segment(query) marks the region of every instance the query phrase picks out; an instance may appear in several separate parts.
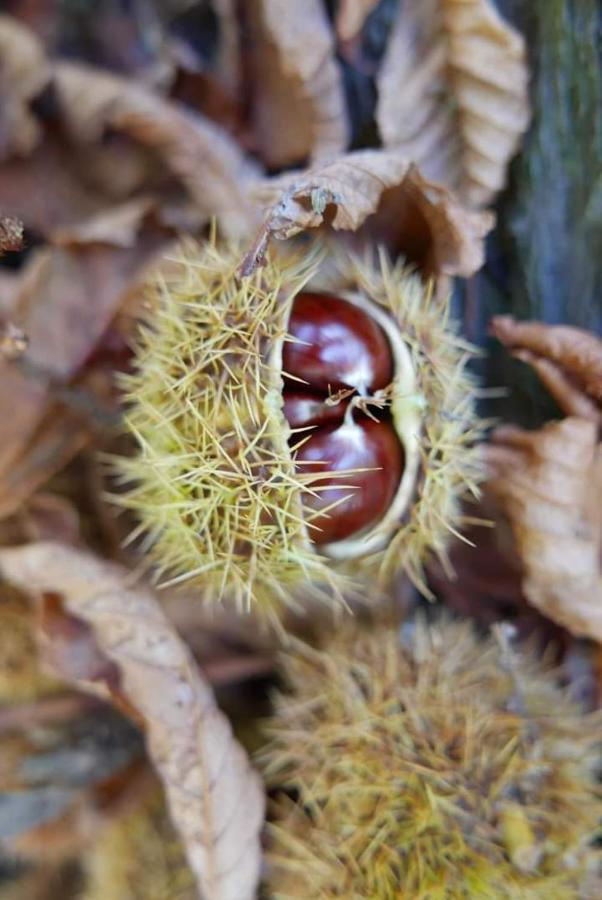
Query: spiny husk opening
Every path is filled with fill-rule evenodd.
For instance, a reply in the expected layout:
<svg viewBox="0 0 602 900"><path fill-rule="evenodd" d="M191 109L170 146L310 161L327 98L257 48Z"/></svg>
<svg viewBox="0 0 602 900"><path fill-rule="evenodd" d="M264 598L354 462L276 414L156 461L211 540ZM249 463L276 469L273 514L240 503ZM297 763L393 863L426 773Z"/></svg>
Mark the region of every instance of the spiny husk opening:
<svg viewBox="0 0 602 900"><path fill-rule="evenodd" d="M231 601L242 611L254 606L275 623L286 605L301 610L311 597L340 606L367 578L384 586L403 567L426 592L421 566L429 547L443 554L446 541L460 522L459 496L474 484L472 384L464 370L471 349L456 336L448 314L448 301L434 297L432 288L401 265L391 266L385 257L360 259L347 253L316 250L315 244L271 254L265 266L248 279L236 279L239 249L209 242L201 246L189 244L160 276L150 302L150 314L140 336L135 371L122 379L129 407L125 423L140 445L136 457L118 460L119 473L130 489L116 498L120 504L135 510L141 522L133 535L157 563L157 576L162 583L187 582L197 584L208 602ZM385 323L397 364L391 413L406 456L406 469L393 507L378 525L344 543L317 548L310 540L311 517L303 507L303 494L320 481L320 474L296 471L289 443L291 430L283 416L283 380L279 361L294 298L309 281L313 290L335 290ZM332 284L333 260L339 272Z"/></svg>
<svg viewBox="0 0 602 900"><path fill-rule="evenodd" d="M529 653L513 653L511 669L495 641L477 638L466 624L442 623L399 630L382 627L361 629L349 621L318 650L299 643L282 657L287 692L279 695L268 731L271 741L261 760L269 785L277 791L269 852L269 896L279 900L308 897L393 900L401 897L446 900L507 897L516 900L562 900L569 896L590 896L583 887L601 860L594 841L602 807L598 782L600 715L586 715L559 685L550 668Z"/></svg>
<svg viewBox="0 0 602 900"><path fill-rule="evenodd" d="M375 251L362 257L334 252L337 274L330 272L328 289L364 293L393 317L409 350L416 386L415 392L403 392L397 397L399 419L410 417L418 411L420 415L419 468L416 495L395 528L390 530L382 551L359 560L357 565L365 575L386 586L399 571L404 571L425 596L432 597L424 576L424 563L430 552L436 554L450 573L452 569L445 552L452 535L460 538L465 519L460 501L468 495L477 496L482 470L477 444L482 435L483 424L475 414L475 382L466 365L477 350L458 334L458 325L450 317L450 296L437 294L434 283L424 284L421 278L404 267L403 262L391 263L383 251Z"/></svg>

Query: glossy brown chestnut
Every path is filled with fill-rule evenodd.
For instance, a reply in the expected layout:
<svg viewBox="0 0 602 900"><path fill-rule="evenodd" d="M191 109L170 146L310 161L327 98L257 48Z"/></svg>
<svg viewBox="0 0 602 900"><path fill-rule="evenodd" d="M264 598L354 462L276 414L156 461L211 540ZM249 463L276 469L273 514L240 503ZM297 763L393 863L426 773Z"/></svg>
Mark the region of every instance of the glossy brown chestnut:
<svg viewBox="0 0 602 900"><path fill-rule="evenodd" d="M314 389L325 391L348 387L355 388L362 394L386 387L393 378L393 359L388 339L378 324L365 312L348 301L329 295L305 292L298 295L294 302L288 328L290 334L303 343L286 341L283 350L283 371L304 381Z"/></svg>
<svg viewBox="0 0 602 900"><path fill-rule="evenodd" d="M325 472L323 479L316 480L312 487L319 492L314 496L306 493L304 501L306 508L318 512L340 500L329 512L311 519L310 538L317 544L325 544L347 538L375 523L386 513L396 493L403 470L403 450L391 422L379 422L363 417L359 421L345 422L341 425L319 428L296 452L297 470L304 473ZM333 473L354 469L370 469L343 477L333 477Z"/></svg>
<svg viewBox="0 0 602 900"><path fill-rule="evenodd" d="M284 414L291 428L301 428L309 426L321 426L329 424L342 422L346 410L349 402L349 398L343 399L336 403L329 402L329 398L323 394L299 387L287 389L284 393Z"/></svg>

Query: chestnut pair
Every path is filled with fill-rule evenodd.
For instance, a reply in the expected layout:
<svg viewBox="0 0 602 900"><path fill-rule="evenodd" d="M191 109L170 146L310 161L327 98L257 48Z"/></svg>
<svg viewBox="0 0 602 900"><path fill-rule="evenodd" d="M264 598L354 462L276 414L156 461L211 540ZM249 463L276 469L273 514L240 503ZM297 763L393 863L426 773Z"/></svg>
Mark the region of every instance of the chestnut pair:
<svg viewBox="0 0 602 900"><path fill-rule="evenodd" d="M370 315L346 300L325 294L303 292L295 298L288 329L291 339L286 341L283 349L284 415L294 432L291 440L298 472L311 474L324 472L324 477L315 479L304 496L304 504L312 513L310 535L315 544L327 544L347 538L377 523L389 508L397 491L403 471L403 450L383 401L386 389L393 380L393 358L388 338Z"/></svg>

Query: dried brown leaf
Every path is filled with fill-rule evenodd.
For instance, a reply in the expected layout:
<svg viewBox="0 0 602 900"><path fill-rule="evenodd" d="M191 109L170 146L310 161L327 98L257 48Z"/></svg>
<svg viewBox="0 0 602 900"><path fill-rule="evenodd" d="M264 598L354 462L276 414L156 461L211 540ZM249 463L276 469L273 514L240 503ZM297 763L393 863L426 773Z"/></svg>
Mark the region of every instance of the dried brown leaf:
<svg viewBox="0 0 602 900"><path fill-rule="evenodd" d="M0 520L18 511L26 500L51 477L60 470L81 450L90 443L92 436L89 427L76 412L52 405L46 407L46 396L35 382L11 380L3 381L0 396L0 406L10 409L10 399L14 404L19 395L26 406L22 411L15 406L15 414L1 426L7 434L7 446L0 446ZM43 414L42 423L31 431L32 420L36 419ZM12 387L16 387L16 394L11 391Z"/></svg>
<svg viewBox="0 0 602 900"><path fill-rule="evenodd" d="M12 490L8 488L8 483L20 482L20 477L11 471L23 449L29 442L45 411L47 402L47 384L25 375L10 362L0 362L0 413L2 424L2 441L0 445L0 510L6 505L13 511L13 503L10 497ZM15 501L15 509L23 498L19 496Z"/></svg>
<svg viewBox="0 0 602 900"><path fill-rule="evenodd" d="M69 393L68 384L77 375L128 296L141 281L145 272L164 242L163 232L151 224L143 227L135 247L116 247L95 242L45 249L31 256L18 283L18 296L14 298L13 315L29 339L27 350L17 362L0 361L0 420L2 424L2 441L0 445L0 518L10 515L29 496L91 440L93 429L100 419L106 425L104 383Z"/></svg>
<svg viewBox="0 0 602 900"><path fill-rule="evenodd" d="M125 135L156 153L169 172L184 184L195 206L195 211L207 221L215 216L227 233L235 235L245 232L253 218L244 189L245 185L255 173L254 167L247 161L233 140L219 127L155 95L135 82L87 67L63 63L54 68L54 79L61 113L71 139L84 147L96 144L109 129Z"/></svg>
<svg viewBox="0 0 602 900"><path fill-rule="evenodd" d="M445 188L427 181L405 157L394 151L365 150L348 154L326 165L264 182L256 189L256 197L268 209L264 225L242 268L243 275L249 273L261 258L270 237L286 239L305 229L318 227L326 222L335 229L357 231L363 225L370 238L401 251L424 268L440 275L470 275L482 265L484 257L483 238L492 225L490 214L467 212Z"/></svg>
<svg viewBox="0 0 602 900"><path fill-rule="evenodd" d="M512 528L518 553L524 569L523 590L528 600L545 615L578 636L586 636L602 642L602 448L597 443L597 429L593 422L574 417L551 423L538 431L530 432L511 426L497 428L485 452L491 473L487 488L500 502Z"/></svg>
<svg viewBox="0 0 602 900"><path fill-rule="evenodd" d="M460 198L474 209L487 206L505 183L508 165L529 122L528 75L524 42L521 36L500 17L492 0L423 0L401 5L378 79L377 119L384 145L398 148L418 165L425 175L457 191Z"/></svg>
<svg viewBox="0 0 602 900"><path fill-rule="evenodd" d="M139 242L135 248L109 246L98 243L83 244L44 251L39 257L36 273L21 296L19 305L20 321L29 338L28 361L32 366L55 379L67 380L78 370L115 315L127 290L133 289L163 241L158 235L151 230L145 243Z"/></svg>
<svg viewBox="0 0 602 900"><path fill-rule="evenodd" d="M553 398L566 416L575 416L590 420L597 423L602 423L602 409L571 381L560 366L548 359L538 356L527 350L517 350L512 354L518 359L530 365L538 376L543 386Z"/></svg>
<svg viewBox="0 0 602 900"><path fill-rule="evenodd" d="M175 73L169 95L170 99L182 104L221 126L225 131L243 141L246 137L244 115L246 111L242 102L242 94L230 91L222 82L219 75L207 69L206 61L181 40L175 38L170 41L170 56L174 59Z"/></svg>
<svg viewBox="0 0 602 900"><path fill-rule="evenodd" d="M347 117L340 69L335 59L334 38L321 0L261 0L258 20L253 15L250 22L255 46L254 59L254 112L256 137L263 157L269 165L278 166L299 162L309 156L313 163L333 157L345 149L347 142Z"/></svg>
<svg viewBox="0 0 602 900"><path fill-rule="evenodd" d="M540 322L532 321L519 322L510 316L498 316L493 319L490 328L491 334L512 351L528 351L535 356L551 361L573 380L580 389L600 404L602 400L602 341L593 334L573 326L551 326Z"/></svg>
<svg viewBox="0 0 602 900"><path fill-rule="evenodd" d="M311 124L311 107L307 97L303 95L299 80L282 69L278 49L267 33L259 4L253 4L247 11L246 31L249 48L247 59L249 74L251 149L255 151L266 167L271 169L300 164L310 156L312 143Z"/></svg>
<svg viewBox="0 0 602 900"><path fill-rule="evenodd" d="M21 218L29 229L44 238L51 238L55 230L75 227L102 212L110 204L123 202L120 189L111 195L107 193L103 184L98 184L98 166L93 154L86 152L85 160L78 147L60 139L54 134L46 133L40 145L26 158L12 157L4 161L0 167L0 194L3 210ZM107 156L115 174L112 180L113 185L121 184L123 168L128 169L128 158L126 153L121 154L120 168L117 167L110 147L105 147L103 159ZM83 171L85 167L87 171L87 178Z"/></svg>
<svg viewBox="0 0 602 900"><path fill-rule="evenodd" d="M262 787L241 747L234 741L228 721L218 709L210 689L202 679L185 645L177 636L151 592L128 587L128 573L120 567L100 561L84 553L57 544L43 543L0 550L0 569L7 580L29 591L61 593L67 609L93 627L100 651L120 669L123 693L145 719L148 749L164 784L174 821L183 839L189 861L205 900L249 900L255 896L261 861L259 834L263 819L264 799Z"/></svg>
<svg viewBox="0 0 602 900"><path fill-rule="evenodd" d="M56 593L43 593L39 605L36 637L40 652L40 658L44 665L63 680L71 683L101 681L107 683L115 688L119 685L119 673L117 667L103 656L96 641L94 632L90 625L80 618L72 615L65 610L61 595Z"/></svg>
<svg viewBox="0 0 602 900"><path fill-rule="evenodd" d="M339 0L336 15L336 32L340 41L345 42L354 39L360 32L367 18L377 5L380 0Z"/></svg>
<svg viewBox="0 0 602 900"><path fill-rule="evenodd" d="M140 197L121 204L113 205L83 221L55 229L52 236L54 246L100 243L123 248L134 247L138 239L145 217L153 210L155 203L151 197Z"/></svg>
<svg viewBox="0 0 602 900"><path fill-rule="evenodd" d="M43 48L31 32L21 26L12 18L0 15L0 161L12 154L27 155L39 141L41 132L37 121L29 109L29 102L44 89L49 77L49 69L45 60Z"/></svg>

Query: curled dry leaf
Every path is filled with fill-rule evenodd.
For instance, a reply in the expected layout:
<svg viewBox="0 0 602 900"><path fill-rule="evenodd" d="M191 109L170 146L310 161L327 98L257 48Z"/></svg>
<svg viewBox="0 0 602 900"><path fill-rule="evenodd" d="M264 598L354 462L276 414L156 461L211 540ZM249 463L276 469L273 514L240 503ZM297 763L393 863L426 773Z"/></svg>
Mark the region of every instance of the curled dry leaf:
<svg viewBox="0 0 602 900"><path fill-rule="evenodd" d="M144 726L138 712L124 696L121 689L121 681L118 668L101 653L93 628L89 623L67 611L61 595L54 593L44 593L38 605L36 620L36 637L41 660L50 671L68 682L87 683L88 690L104 699L109 699L123 712ZM201 668L204 675L212 685L225 685L268 674L273 671L275 664L273 657L267 655L241 654L228 650L211 654L210 650L206 648ZM187 634L187 646L194 645L195 639L189 630ZM216 643L215 636L206 633L206 644ZM52 495L37 495L41 497Z"/></svg>
<svg viewBox="0 0 602 900"><path fill-rule="evenodd" d="M493 319L490 328L491 334L517 355L529 362L533 359L547 360L571 380L572 384L599 404L602 404L602 341L594 335L584 330L570 326L552 326L536 321L519 322L510 316L498 316Z"/></svg>
<svg viewBox="0 0 602 900"><path fill-rule="evenodd" d="M15 288L17 294L13 302L13 313L29 340L27 350L18 362L0 361L0 419L2 423L2 443L0 447L0 518L12 514L31 493L62 467L91 439L94 426L108 415L103 398L92 390L69 393L65 388L76 375L124 302L129 291L133 292L164 240L162 231L150 223L141 227L141 235L135 247L112 246L96 242L75 244L42 250L30 257ZM123 233L117 230L117 238L122 241ZM107 222L105 239L109 240Z"/></svg>
<svg viewBox="0 0 602 900"><path fill-rule="evenodd" d="M76 454L90 443L92 435L89 426L83 422L81 414L56 404L46 405L46 397L42 388L34 382L22 379L17 372L15 378L2 376L1 408L10 408L10 398L14 405L14 420L6 421L2 427L7 433L7 446L0 449L0 520L5 518L20 510L24 502L53 475L64 467ZM36 426L32 421L37 415L42 421ZM21 401L26 405L22 409L17 406Z"/></svg>
<svg viewBox="0 0 602 900"><path fill-rule="evenodd" d="M49 129L38 147L26 158L11 157L0 165L0 196L2 200L2 209L22 219L29 230L37 236L52 241L55 232L64 228L73 230L106 211L108 207L124 201L120 190L110 195L99 182L97 161L91 153L82 154L78 146L57 135L54 129ZM117 169L109 144L105 149L115 173L111 185L126 183L126 200L131 184L122 174L137 158L131 147L118 149L125 151L122 155L121 168Z"/></svg>
<svg viewBox="0 0 602 900"><path fill-rule="evenodd" d="M209 686L204 682L184 643L178 638L153 594L143 589L133 590L127 586L128 573L119 567L59 544L42 543L0 550L0 570L6 579L28 591L61 593L67 609L93 627L100 652L119 668L123 693L145 720L148 748L164 784L173 819L183 839L190 864L204 900L249 900L255 896L260 867L259 833L263 822L264 791L242 748L234 740L229 723L217 707Z"/></svg>
<svg viewBox="0 0 602 900"><path fill-rule="evenodd" d="M597 429L593 422L574 417L555 422L534 433L511 426L504 426L495 430L485 451L490 473L487 489L500 503L513 531L516 547L523 566L523 590L528 600L545 615L574 634L602 641L602 448L597 442Z"/></svg>
<svg viewBox="0 0 602 900"><path fill-rule="evenodd" d="M43 593L38 604L36 638L40 654L40 658L46 667L66 681L71 683L92 682L102 682L115 691L119 689L119 673L117 667L103 656L96 641L94 632L89 623L66 612L61 594L47 592Z"/></svg>
<svg viewBox="0 0 602 900"><path fill-rule="evenodd" d="M0 161L12 154L27 155L36 145L40 137L40 128L29 108L29 102L43 90L49 78L49 68L46 63L42 47L32 33L18 25L12 18L0 15L0 59L2 63L0 70Z"/></svg>
<svg viewBox="0 0 602 900"><path fill-rule="evenodd" d="M540 357L527 350L518 350L512 355L531 366L538 376L543 386L554 399L565 415L581 417L602 424L602 409L571 381L569 377L559 365L546 358Z"/></svg>
<svg viewBox="0 0 602 900"><path fill-rule="evenodd" d="M31 368L50 378L66 381L77 373L118 310L128 289L133 291L140 281L146 268L163 242L162 237L150 226L146 241L133 248L105 245L95 241L40 251L27 283L22 286L18 307L21 321L30 341L27 358Z"/></svg>
<svg viewBox="0 0 602 900"><path fill-rule="evenodd" d="M268 165L277 166L300 162L308 156L315 162L333 157L345 149L347 142L347 118L341 73L334 55L334 39L321 0L263 0L256 9L249 8L249 26L251 30L252 64L254 71L254 113L256 138L262 155Z"/></svg>
<svg viewBox="0 0 602 900"><path fill-rule="evenodd" d="M110 207L95 214L86 220L54 230L52 237L54 246L101 243L126 248L135 246L145 218L156 207L151 197L141 197Z"/></svg>
<svg viewBox="0 0 602 900"><path fill-rule="evenodd" d="M254 174L254 168L245 158L233 140L217 126L155 95L135 82L87 67L63 63L54 69L54 82L62 115L72 139L81 144L95 144L109 129L123 134L158 154L170 173L184 184L194 204L195 211L205 223L214 215L227 233L237 236L248 228L252 215L243 187Z"/></svg>
<svg viewBox="0 0 602 900"><path fill-rule="evenodd" d="M446 189L425 179L406 157L395 151L364 150L351 153L323 166L264 182L255 189L255 196L268 209L263 227L241 268L241 274L249 274L261 260L270 236L285 239L305 229L318 227L326 222L335 229L357 231L362 225L372 239L399 250L426 270L439 275L470 275L482 265L484 257L483 238L493 224L490 214L466 211Z"/></svg>
<svg viewBox="0 0 602 900"><path fill-rule="evenodd" d="M380 0L339 0L337 10L335 24L338 39L342 42L352 41L360 32L367 18L377 5Z"/></svg>
<svg viewBox="0 0 602 900"><path fill-rule="evenodd" d="M457 191L461 199L471 207L478 208L488 205L505 183L508 163L516 151L529 120L528 79L524 41L499 15L492 0L421 0L402 4L379 75L377 119L384 145L398 148L418 165L427 177L434 179Z"/></svg>
<svg viewBox="0 0 602 900"><path fill-rule="evenodd" d="M250 71L249 92L250 134L247 139L265 166L269 168L298 165L309 158L312 144L311 123L311 107L307 97L303 95L299 80L282 69L278 49L266 29L260 4L251 4L246 11L245 33L248 43L247 64Z"/></svg>

